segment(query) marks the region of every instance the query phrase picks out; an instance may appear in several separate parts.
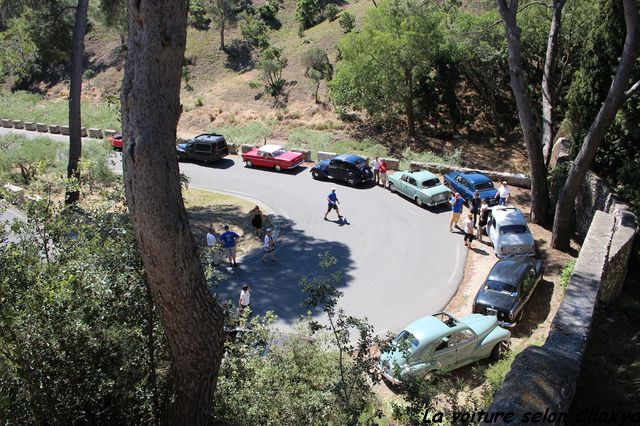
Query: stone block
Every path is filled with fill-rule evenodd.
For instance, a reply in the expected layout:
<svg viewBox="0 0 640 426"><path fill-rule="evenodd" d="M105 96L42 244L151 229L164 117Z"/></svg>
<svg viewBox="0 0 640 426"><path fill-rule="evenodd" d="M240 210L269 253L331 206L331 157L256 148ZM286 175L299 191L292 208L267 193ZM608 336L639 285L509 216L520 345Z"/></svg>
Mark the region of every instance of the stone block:
<svg viewBox="0 0 640 426"><path fill-rule="evenodd" d="M553 146L550 160L549 165L551 169L555 168L557 165L569 161L570 157L570 152L572 141L566 138L562 137L557 140Z"/></svg>
<svg viewBox="0 0 640 426"><path fill-rule="evenodd" d="M13 128L13 120L6 119L2 119L2 126L6 128Z"/></svg>
<svg viewBox="0 0 640 426"><path fill-rule="evenodd" d="M238 148L236 144L232 143L228 143L227 146L228 146L229 154L233 155L237 155L238 151Z"/></svg>
<svg viewBox="0 0 640 426"><path fill-rule="evenodd" d="M49 127L47 124L43 123L36 123L36 127L38 132L47 133L49 132Z"/></svg>
<svg viewBox="0 0 640 426"><path fill-rule="evenodd" d="M70 130L69 126L65 125L61 125L60 128L60 133L63 135L68 135L70 134Z"/></svg>
<svg viewBox="0 0 640 426"><path fill-rule="evenodd" d="M104 138L113 137L117 132L116 130L110 129L106 129L102 132L104 133Z"/></svg>
<svg viewBox="0 0 640 426"><path fill-rule="evenodd" d="M53 134L60 134L61 132L61 126L57 125L49 125L49 132Z"/></svg>
<svg viewBox="0 0 640 426"><path fill-rule="evenodd" d="M21 120L13 120L13 127L17 129L23 129L24 127L24 122Z"/></svg>
<svg viewBox="0 0 640 426"><path fill-rule="evenodd" d="M327 160L331 159L337 155L336 153L318 151L317 155L317 159L318 161Z"/></svg>
<svg viewBox="0 0 640 426"><path fill-rule="evenodd" d="M424 163L414 161L410 161L409 168L409 169L413 171L422 170L426 170L426 167Z"/></svg>
<svg viewBox="0 0 640 426"><path fill-rule="evenodd" d="M6 192L7 192L9 201L15 204L21 204L24 199L24 195L25 193L23 188L16 186L12 184L5 184L3 187Z"/></svg>
<svg viewBox="0 0 640 426"><path fill-rule="evenodd" d="M88 135L88 133L87 128L83 127L81 127L81 136L83 137L87 137Z"/></svg>
<svg viewBox="0 0 640 426"><path fill-rule="evenodd" d="M309 162L313 161L312 160L311 152L310 150L298 149L293 149L290 151L295 152L302 153L304 158L304 161Z"/></svg>
<svg viewBox="0 0 640 426"><path fill-rule="evenodd" d="M97 139L103 139L103 133L101 129L97 128L89 128L88 131L88 135L90 138Z"/></svg>
<svg viewBox="0 0 640 426"><path fill-rule="evenodd" d="M37 129L36 124L33 122L24 122L24 126L25 130L32 131L36 131Z"/></svg>
<svg viewBox="0 0 640 426"><path fill-rule="evenodd" d="M400 161L399 159L391 158L382 158L387 165L388 170L394 170L396 171L400 169Z"/></svg>
<svg viewBox="0 0 640 426"><path fill-rule="evenodd" d="M241 147L241 153L246 153L250 151L255 148L256 148L256 146L247 144L242 144Z"/></svg>

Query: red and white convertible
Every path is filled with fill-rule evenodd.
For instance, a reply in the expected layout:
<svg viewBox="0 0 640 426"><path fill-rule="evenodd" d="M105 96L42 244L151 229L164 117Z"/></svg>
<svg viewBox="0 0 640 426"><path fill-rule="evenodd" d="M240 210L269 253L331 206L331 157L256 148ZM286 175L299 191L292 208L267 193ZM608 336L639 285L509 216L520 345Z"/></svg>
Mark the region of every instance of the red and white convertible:
<svg viewBox="0 0 640 426"><path fill-rule="evenodd" d="M277 171L292 169L298 166L304 161L304 157L302 153L287 151L282 147L277 145L265 145L257 148L253 148L251 151L242 154L242 158L247 167L257 166L275 169Z"/></svg>

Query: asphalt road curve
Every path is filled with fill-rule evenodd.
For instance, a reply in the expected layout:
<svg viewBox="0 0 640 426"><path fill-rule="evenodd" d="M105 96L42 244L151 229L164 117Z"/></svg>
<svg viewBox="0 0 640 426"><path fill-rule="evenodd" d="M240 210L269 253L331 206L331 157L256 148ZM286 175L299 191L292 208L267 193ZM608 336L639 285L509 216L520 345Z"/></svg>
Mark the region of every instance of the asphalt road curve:
<svg viewBox="0 0 640 426"><path fill-rule="evenodd" d="M329 272L340 272L342 277L339 289L343 294L339 304L350 316L366 317L377 333L396 332L417 318L442 310L455 293L462 278L466 256L461 234L448 232L449 208L431 209L421 208L401 196L372 185L357 188L331 181L314 181L307 167L299 167L293 171L278 172L257 168L246 168L239 157L232 156L214 164L181 163L180 168L191 180L191 187L218 191L258 201L270 208L276 225L277 262L261 263L262 251L252 252L240 260L240 268L228 269L226 278L215 291L237 305L241 284L248 283L251 287L251 302L254 312L261 314L268 310L274 311L279 317L277 325L282 331L290 328L296 319L308 311L300 305L304 299L299 283L302 277L312 278L320 273L319 255L327 251L337 258L337 264ZM329 221L322 220L326 209L326 198L332 187L336 188L344 221L338 221L334 211L329 214ZM18 131L30 137L38 133ZM63 140L67 138L55 135L54 139ZM8 129L0 129L1 135ZM115 168L121 168L118 160Z"/></svg>

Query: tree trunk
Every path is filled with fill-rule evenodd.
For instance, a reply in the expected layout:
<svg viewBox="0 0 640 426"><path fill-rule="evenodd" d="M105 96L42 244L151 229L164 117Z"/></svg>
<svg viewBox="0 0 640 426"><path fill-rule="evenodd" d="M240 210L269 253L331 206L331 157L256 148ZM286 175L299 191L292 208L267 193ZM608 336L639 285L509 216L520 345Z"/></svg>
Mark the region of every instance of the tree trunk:
<svg viewBox="0 0 640 426"><path fill-rule="evenodd" d="M316 80L315 97L315 103L318 104L319 102L318 97L318 93L320 84L320 80L318 80L317 82Z"/></svg>
<svg viewBox="0 0 640 426"><path fill-rule="evenodd" d="M562 10L566 0L554 0L552 19L548 39L542 84L542 108L543 112L542 135L542 143L543 155L545 167L548 167L552 149L553 137L553 112L556 102L556 91L552 88L555 81L556 66L555 66L558 47L558 38L560 31Z"/></svg>
<svg viewBox="0 0 640 426"><path fill-rule="evenodd" d="M527 94L522 67L520 29L517 25L516 18L518 7L518 0L511 0L508 6L505 0L497 0L498 5L507 36L510 83L516 102L519 118L523 133L523 137L527 150L531 176L531 222L543 225L547 224L549 220L549 195L546 178L547 176L538 129L535 122L532 106Z"/></svg>
<svg viewBox="0 0 640 426"><path fill-rule="evenodd" d="M618 110L627 98L625 91L629 83L637 56L640 43L640 38L638 32L639 15L636 0L624 0L624 10L627 34L620 62L605 100L594 121L591 125L578 154L569 170L567 179L560 193L554 219L551 247L561 250L568 250L570 241L570 234L571 216L577 194L587 172L591 166L599 147L615 117Z"/></svg>
<svg viewBox="0 0 640 426"><path fill-rule="evenodd" d="M225 49L224 32L225 28L225 24L224 20L220 22L220 50L224 51Z"/></svg>
<svg viewBox="0 0 640 426"><path fill-rule="evenodd" d="M162 422L166 424L190 424L197 425L210 423L209 414L223 351L223 310L210 293L198 258L196 244L189 225L181 193L175 147L177 122L181 113L180 96L181 71L186 43L186 24L188 0L159 0L149 1L129 0L129 31L127 60L121 93L121 106L124 137L124 170L125 192L131 219L144 263L150 289L167 337L172 363L170 372L173 394L162 414Z"/></svg>
<svg viewBox="0 0 640 426"><path fill-rule="evenodd" d="M405 109L407 117L407 122L409 131L409 135L414 139L416 135L415 120L414 107L413 100L414 102L413 89L413 81L412 74L411 70L405 70L405 83L407 86L407 94L405 97Z"/></svg>
<svg viewBox="0 0 640 426"><path fill-rule="evenodd" d="M72 185L66 192L65 197L65 204L72 204L78 201L80 196L79 189L80 174L79 163L81 156L82 147L81 130L81 102L84 48L84 38L86 30L88 7L88 0L78 0L76 10L75 23L73 33L73 42L71 64L69 103L69 154L67 172L67 178L73 180Z"/></svg>

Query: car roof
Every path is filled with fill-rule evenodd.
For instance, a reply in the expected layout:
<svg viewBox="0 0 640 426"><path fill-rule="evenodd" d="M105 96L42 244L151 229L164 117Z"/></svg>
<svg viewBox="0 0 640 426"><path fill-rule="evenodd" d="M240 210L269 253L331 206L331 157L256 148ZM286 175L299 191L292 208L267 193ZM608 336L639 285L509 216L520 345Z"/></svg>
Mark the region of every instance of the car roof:
<svg viewBox="0 0 640 426"><path fill-rule="evenodd" d="M518 208L510 206L496 206L491 208L492 214L495 218L497 223L501 226L506 225L526 225L526 220L523 214Z"/></svg>
<svg viewBox="0 0 640 426"><path fill-rule="evenodd" d="M496 281L514 285L516 286L520 282L522 277L528 270L531 266L532 260L531 256L521 255L516 255L514 256L510 256L500 260L493 266L486 280Z"/></svg>
<svg viewBox="0 0 640 426"><path fill-rule="evenodd" d="M261 147L257 148L259 149L259 151L263 152L272 153L279 150L282 150L282 146L278 145L273 145L269 144L271 145L265 145Z"/></svg>
<svg viewBox="0 0 640 426"><path fill-rule="evenodd" d="M354 154L341 154L333 158L335 159L354 164L357 162L365 161L364 158Z"/></svg>
<svg viewBox="0 0 640 426"><path fill-rule="evenodd" d="M436 178L438 177L434 174L430 172L425 170L420 170L422 171L406 171L402 173L404 173L412 176L417 179L415 180L422 181L430 179Z"/></svg>
<svg viewBox="0 0 640 426"><path fill-rule="evenodd" d="M455 171L460 175L465 178L468 182L472 184L476 184L486 182L490 182L493 180L485 174L478 171Z"/></svg>
<svg viewBox="0 0 640 426"><path fill-rule="evenodd" d="M449 332L454 329L449 327L437 318L431 315L419 319L408 325L405 330L413 335L418 341L423 342L425 339L429 341L436 339Z"/></svg>
<svg viewBox="0 0 640 426"><path fill-rule="evenodd" d="M193 140L198 139L198 141L216 142L225 141L225 140L224 136L218 134L210 133L204 133L206 134L201 134L197 136Z"/></svg>

